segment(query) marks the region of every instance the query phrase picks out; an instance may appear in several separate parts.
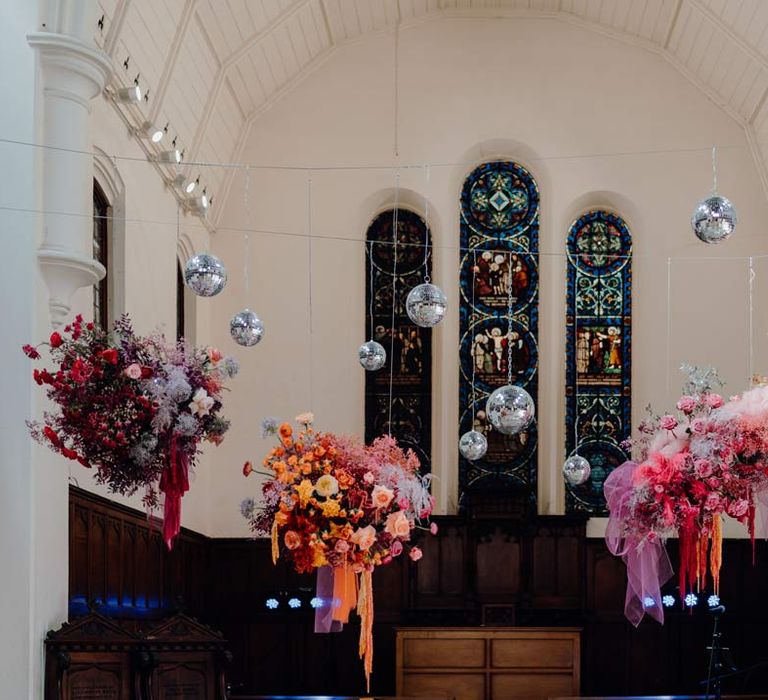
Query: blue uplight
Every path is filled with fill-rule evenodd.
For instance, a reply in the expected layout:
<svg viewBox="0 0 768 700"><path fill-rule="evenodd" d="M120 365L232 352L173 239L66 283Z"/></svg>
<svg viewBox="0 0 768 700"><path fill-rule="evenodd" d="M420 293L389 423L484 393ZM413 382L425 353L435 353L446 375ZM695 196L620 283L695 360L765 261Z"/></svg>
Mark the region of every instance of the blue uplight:
<svg viewBox="0 0 768 700"><path fill-rule="evenodd" d="M667 594L669 595L664 595L662 598L662 603L664 607L673 607L675 604L675 600L674 596Z"/></svg>
<svg viewBox="0 0 768 700"><path fill-rule="evenodd" d="M301 606L301 600L295 597L293 597L288 600L288 604L290 608L295 609L300 608Z"/></svg>
<svg viewBox="0 0 768 700"><path fill-rule="evenodd" d="M645 608L650 608L655 606L656 604L655 600L651 597L650 596L646 596L643 600L643 604Z"/></svg>
<svg viewBox="0 0 768 700"><path fill-rule="evenodd" d="M323 599L319 597L313 597L310 601L310 606L314 609L316 609L322 607L324 603Z"/></svg>
<svg viewBox="0 0 768 700"><path fill-rule="evenodd" d="M685 596L684 601L685 605L689 607L695 607L698 603L698 597L693 593L689 593Z"/></svg>
<svg viewBox="0 0 768 700"><path fill-rule="evenodd" d="M279 601L275 598L268 598L265 602L266 607L271 610L276 610L279 606Z"/></svg>
<svg viewBox="0 0 768 700"><path fill-rule="evenodd" d="M717 594L713 594L708 597L707 602L709 607L717 607L720 603L720 598Z"/></svg>

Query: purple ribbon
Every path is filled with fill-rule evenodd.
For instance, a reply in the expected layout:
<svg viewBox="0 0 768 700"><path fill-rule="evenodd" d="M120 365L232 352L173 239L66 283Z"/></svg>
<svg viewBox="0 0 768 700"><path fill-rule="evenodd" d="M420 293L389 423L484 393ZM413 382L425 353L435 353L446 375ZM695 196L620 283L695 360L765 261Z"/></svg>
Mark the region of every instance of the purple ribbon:
<svg viewBox="0 0 768 700"><path fill-rule="evenodd" d="M631 500L634 489L633 477L638 465L628 460L609 475L604 484L604 491L609 511L609 517L605 538L608 549L612 554L622 557L627 569L627 586L624 611L627 618L636 628L646 613L663 625L664 616L660 589L674 574L666 549L660 539L650 541L646 538L639 541L627 536L625 525L632 515Z"/></svg>
<svg viewBox="0 0 768 700"><path fill-rule="evenodd" d="M339 604L334 598L334 579L333 568L329 566L324 566L317 568L315 608L315 620L314 629L315 633L334 633L342 631L343 627L343 623L333 620L333 609Z"/></svg>

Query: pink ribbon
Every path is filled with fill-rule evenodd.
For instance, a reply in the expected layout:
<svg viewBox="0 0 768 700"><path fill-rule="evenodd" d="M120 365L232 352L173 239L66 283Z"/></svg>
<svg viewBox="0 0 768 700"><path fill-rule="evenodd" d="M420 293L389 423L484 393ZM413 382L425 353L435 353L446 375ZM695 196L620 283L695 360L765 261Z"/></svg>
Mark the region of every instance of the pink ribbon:
<svg viewBox="0 0 768 700"><path fill-rule="evenodd" d="M316 599L314 633L329 633L342 631L344 624L333 619L334 607L334 577L333 568L329 566L325 566L317 568L316 589Z"/></svg>
<svg viewBox="0 0 768 700"><path fill-rule="evenodd" d="M628 461L617 468L609 475L604 484L604 491L609 511L609 518L605 538L609 552L624 559L627 570L627 586L624 611L626 617L634 626L638 626L644 615L648 614L663 625L664 617L660 588L673 576L673 569L664 545L659 539L653 541L633 539L631 533L627 533L625 525L631 516L631 498L634 488L633 477L638 464Z"/></svg>

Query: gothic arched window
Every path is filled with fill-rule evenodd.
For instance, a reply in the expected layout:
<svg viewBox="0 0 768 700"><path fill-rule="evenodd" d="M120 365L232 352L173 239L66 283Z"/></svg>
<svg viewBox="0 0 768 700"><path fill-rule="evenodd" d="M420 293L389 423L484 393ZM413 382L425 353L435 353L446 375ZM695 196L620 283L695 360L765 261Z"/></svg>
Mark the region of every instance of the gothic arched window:
<svg viewBox="0 0 768 700"><path fill-rule="evenodd" d="M461 194L460 251L460 394L459 407L460 435L473 428L485 432L489 447L484 458L473 462L459 457L459 505L464 506L470 493L478 491L524 491L532 505L536 500L537 430L535 422L520 435L506 436L490 429L485 420L485 403L490 393L508 382L507 352L511 343L511 375L513 383L523 387L537 401L538 337L538 282L539 192L534 179L526 169L513 162L497 161L483 164L472 171L466 179ZM512 292L512 321L510 329L507 318L509 288ZM474 364L475 426L472 419L472 386Z"/></svg>
<svg viewBox="0 0 768 700"><path fill-rule="evenodd" d="M109 276L110 272L109 259L109 226L110 204L100 185L94 179L93 189L93 258L102 264L107 271L107 275L93 286L93 320L101 327L107 329L110 321L109 306Z"/></svg>
<svg viewBox="0 0 768 700"><path fill-rule="evenodd" d="M378 371L366 372L365 403L366 443L389 431L391 413L391 433L405 447L412 448L420 458L423 473L431 471L431 329L417 327L407 316L405 302L408 292L422 281L431 270L431 250L425 255L425 238L430 236L422 217L410 211L399 208L396 218L394 210L383 211L370 224L367 231L366 262L366 319L365 332L367 339L373 328L373 339L382 344L387 352L387 363ZM397 254L393 244L393 226L397 217ZM396 288L396 300L393 314L393 280Z"/></svg>
<svg viewBox="0 0 768 700"><path fill-rule="evenodd" d="M628 458L620 445L631 433L631 294L632 242L628 226L619 216L605 210L593 210L578 218L569 229L567 241L566 382L566 455L579 454L589 460L592 469L590 480L578 487L566 486L566 507L568 512L584 512L594 515L607 514L602 485L610 472Z"/></svg>

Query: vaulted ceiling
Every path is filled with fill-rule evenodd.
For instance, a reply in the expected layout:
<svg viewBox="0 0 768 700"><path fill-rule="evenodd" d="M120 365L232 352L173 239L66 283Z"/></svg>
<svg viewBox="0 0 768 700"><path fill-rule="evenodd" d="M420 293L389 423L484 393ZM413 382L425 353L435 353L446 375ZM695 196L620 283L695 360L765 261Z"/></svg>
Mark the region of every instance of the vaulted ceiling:
<svg viewBox="0 0 768 700"><path fill-rule="evenodd" d="M162 126L169 123L169 133L185 153L185 161L236 162L253 122L340 46L367 34L435 17L549 17L615 36L660 54L744 127L764 180L768 153L768 0L163 0L98 0L101 9L94 39L113 58L116 85L130 85L138 74L142 89L149 96L139 107L142 118ZM210 193L224 188L225 169L212 169L206 175Z"/></svg>

